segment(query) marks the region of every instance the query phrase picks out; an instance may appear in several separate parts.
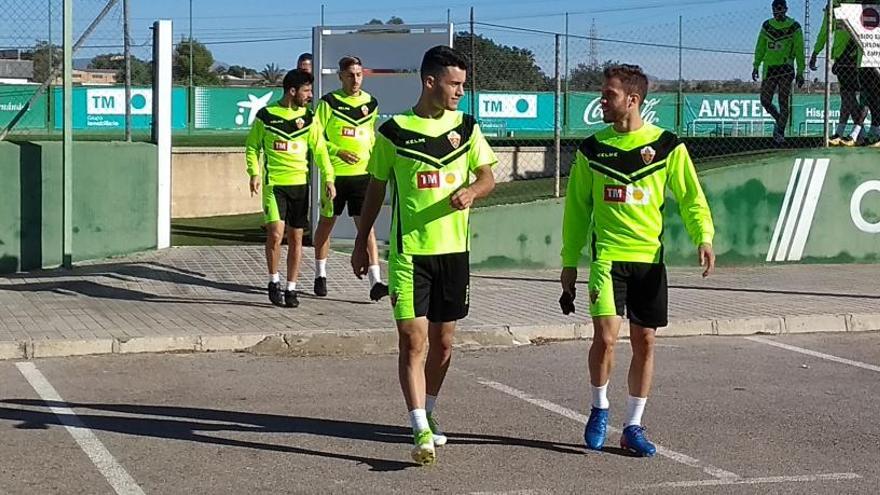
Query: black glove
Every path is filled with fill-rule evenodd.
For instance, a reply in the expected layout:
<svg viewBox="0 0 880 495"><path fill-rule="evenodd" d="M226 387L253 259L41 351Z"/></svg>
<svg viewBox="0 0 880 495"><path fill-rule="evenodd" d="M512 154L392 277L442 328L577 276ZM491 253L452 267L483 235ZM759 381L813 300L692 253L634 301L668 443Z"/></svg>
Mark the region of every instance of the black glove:
<svg viewBox="0 0 880 495"><path fill-rule="evenodd" d="M574 302L575 296L575 290L576 289L572 288L571 292L564 290L559 300L559 303L563 314L568 315L575 312L575 306Z"/></svg>

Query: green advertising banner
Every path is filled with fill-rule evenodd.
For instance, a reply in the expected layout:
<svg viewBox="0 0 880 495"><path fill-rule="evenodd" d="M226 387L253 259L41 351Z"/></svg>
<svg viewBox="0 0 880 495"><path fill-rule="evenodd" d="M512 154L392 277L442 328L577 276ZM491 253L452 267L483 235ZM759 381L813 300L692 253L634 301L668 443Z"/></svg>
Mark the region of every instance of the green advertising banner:
<svg viewBox="0 0 880 495"><path fill-rule="evenodd" d="M602 121L603 116L600 104L600 93L568 93L565 123L566 127L566 134L588 134L597 131L608 125ZM642 117L645 121L666 129L674 130L676 125L677 94L671 93L655 93L648 96L642 108Z"/></svg>
<svg viewBox="0 0 880 495"><path fill-rule="evenodd" d="M194 128L204 130L248 130L253 122L258 111L271 102L280 98L282 92L281 88L208 88L196 87L194 98Z"/></svg>
<svg viewBox="0 0 880 495"><path fill-rule="evenodd" d="M106 86L94 87L77 86L73 88L73 129L86 129L94 131L103 131L122 130L125 126L125 87L110 87ZM152 125L152 87L132 87L130 105L132 116L132 128L136 130L150 130ZM172 93L172 129L185 129L187 125L187 107L186 88L174 87ZM63 124L63 107L62 88L56 87L54 95L55 129L61 129Z"/></svg>
<svg viewBox="0 0 880 495"><path fill-rule="evenodd" d="M34 85L0 85L0 127L6 127L24 106L37 90L38 86ZM32 105L21 120L16 124L15 129L45 129L47 125L47 108L48 94L44 93Z"/></svg>

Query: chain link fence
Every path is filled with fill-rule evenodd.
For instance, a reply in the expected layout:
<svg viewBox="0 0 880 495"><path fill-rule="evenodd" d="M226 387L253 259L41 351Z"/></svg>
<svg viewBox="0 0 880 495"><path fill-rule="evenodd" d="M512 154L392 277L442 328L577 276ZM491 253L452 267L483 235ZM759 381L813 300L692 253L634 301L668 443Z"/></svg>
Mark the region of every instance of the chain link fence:
<svg viewBox="0 0 880 495"><path fill-rule="evenodd" d="M152 36L141 39L131 48L132 74L136 87L126 83L125 11L129 0L73 0L72 5L73 42L72 68L72 91L73 133L76 139L114 140L127 138L133 129L136 138L148 139L152 124L152 67ZM60 139L63 125L63 65L64 53L63 30L63 0L0 0L0 9L4 14L0 19L0 139ZM131 111L131 121L126 117L126 106Z"/></svg>

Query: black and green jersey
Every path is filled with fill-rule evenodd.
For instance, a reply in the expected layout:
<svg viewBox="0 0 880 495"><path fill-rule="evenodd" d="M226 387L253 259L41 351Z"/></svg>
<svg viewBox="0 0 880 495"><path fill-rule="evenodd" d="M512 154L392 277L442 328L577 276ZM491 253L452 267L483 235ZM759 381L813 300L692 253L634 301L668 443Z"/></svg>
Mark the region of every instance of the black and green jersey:
<svg viewBox="0 0 880 495"><path fill-rule="evenodd" d="M316 115L323 127L332 165L336 176L354 176L367 174L366 169L375 138L375 124L378 114L378 101L363 90L357 95L347 95L340 89L322 97L316 109ZM354 164L349 164L336 155L339 150L349 151L357 155L360 160Z"/></svg>
<svg viewBox="0 0 880 495"><path fill-rule="evenodd" d="M498 161L473 117L458 111L446 111L439 119L422 118L409 111L385 122L379 129L368 167L369 174L381 181L392 181L392 203L391 254L422 255L447 254L469 251L469 211L453 209L450 204L450 197L454 192L470 183L470 174L482 166L493 166Z"/></svg>
<svg viewBox="0 0 880 495"><path fill-rule="evenodd" d="M263 183L267 185L302 185L307 183L308 173L308 154L310 150L319 169L323 180L332 182L334 178L333 168L330 162L321 126L310 109L304 107L292 108L275 103L259 110L249 133L246 145L247 172L252 177L260 174L261 156L263 165Z"/></svg>
<svg viewBox="0 0 880 495"><path fill-rule="evenodd" d="M577 150L568 185L564 211L562 261L564 267L577 267L583 248L590 241L592 260L662 263L663 212L666 187L670 188L678 203L687 230L695 245L713 242L714 229L709 208L685 145L672 133L650 124L646 124L638 130L627 133L618 133L610 126L584 140Z"/></svg>
<svg viewBox="0 0 880 495"><path fill-rule="evenodd" d="M805 68L805 61L803 32L799 23L787 16L784 21L777 21L774 17L763 23L756 45L753 68L758 69L763 63L764 69L764 77L766 77L768 69L776 66L797 64L797 74L803 76Z"/></svg>
<svg viewBox="0 0 880 495"><path fill-rule="evenodd" d="M856 40L855 41L846 26L844 20L834 18L833 13L831 14L834 21L833 36L831 52L831 56L832 60L852 63L852 65L860 66L863 53L861 48ZM826 10L822 23L812 54L818 55L824 50L828 39L828 17ZM833 7L837 7L841 4L840 0L834 0Z"/></svg>

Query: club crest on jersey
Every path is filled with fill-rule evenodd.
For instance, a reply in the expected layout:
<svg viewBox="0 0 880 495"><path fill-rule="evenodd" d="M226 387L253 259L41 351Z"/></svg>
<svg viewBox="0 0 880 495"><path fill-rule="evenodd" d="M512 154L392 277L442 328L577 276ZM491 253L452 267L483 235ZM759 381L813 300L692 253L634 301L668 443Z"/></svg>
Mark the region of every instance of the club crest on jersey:
<svg viewBox="0 0 880 495"><path fill-rule="evenodd" d="M369 114L369 108L365 105L364 105L360 108L363 115L366 116Z"/></svg>
<svg viewBox="0 0 880 495"><path fill-rule="evenodd" d="M461 135L453 130L447 134L447 138L454 149L456 149L460 146L461 142Z"/></svg>
<svg viewBox="0 0 880 495"><path fill-rule="evenodd" d="M297 129L302 129L305 123L304 119L300 118L297 118L295 122Z"/></svg>
<svg viewBox="0 0 880 495"><path fill-rule="evenodd" d="M646 166L652 163L656 155L656 151L650 146L646 146L640 150L641 156Z"/></svg>

